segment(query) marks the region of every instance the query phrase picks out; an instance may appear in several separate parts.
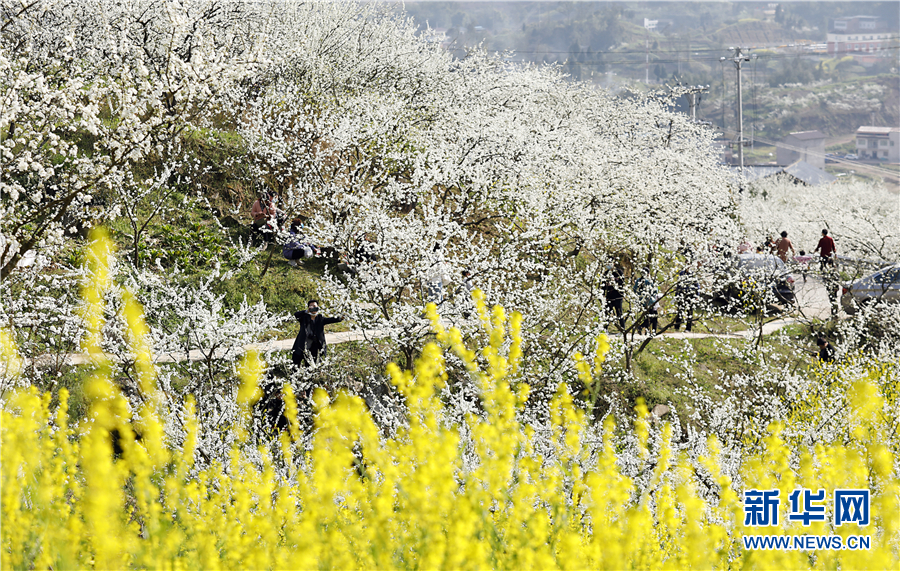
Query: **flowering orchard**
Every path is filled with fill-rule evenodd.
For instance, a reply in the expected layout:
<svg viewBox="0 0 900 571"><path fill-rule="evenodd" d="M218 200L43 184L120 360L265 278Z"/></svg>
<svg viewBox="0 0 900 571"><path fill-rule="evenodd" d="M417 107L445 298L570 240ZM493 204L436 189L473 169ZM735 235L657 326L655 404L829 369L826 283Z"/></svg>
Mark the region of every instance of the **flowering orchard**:
<svg viewBox="0 0 900 571"><path fill-rule="evenodd" d="M347 313L357 328L386 331L391 343L372 342L369 376L378 376L392 359L409 368L431 332L420 311L438 275L442 315L469 336L477 331L461 281L464 269L489 301L521 313L524 356L546 365L523 372L532 386L550 387L577 376L570 357L606 329L603 288L616 261L623 264L629 278L643 274L658 284L664 310L671 312L681 271L690 267L705 291L719 285L722 254L737 245L741 231L756 234L776 220L791 231L798 225L779 214L762 222L753 213L779 211L758 201L740 201L729 173L711 153L712 132L669 110L673 95L648 94L622 98L570 82L555 67L518 67L476 50L456 60L391 7L373 3L135 2L43 0L22 5L4 0L0 69L0 139L5 167L0 172L0 251L2 314L28 362L25 380L64 375L60 354L78 349L85 328L76 311L82 242L72 237L98 221L108 222L125 251L114 271L144 305L156 354L231 351L278 327L289 315L276 315L257 299L227 307L221 291L226 281L256 270L271 253L218 225L245 213L258 190L276 190L285 217L305 217L308 237L354 269L352 273L325 272L317 288L336 313ZM842 231L839 242L850 251L850 236L888 256L897 249L890 217L880 214ZM611 350L630 376L633 358L647 346L630 335L646 313L632 287L626 287L624 308L631 328ZM187 256L174 255L173 237L187 212L207 212L218 247L189 239ZM208 359L178 372L193 388L229 373L229 363ZM101 342L107 352L124 352L123 323L111 314ZM157 237L150 229L165 222ZM808 211L793 203L790 212Z"/></svg>
<svg viewBox="0 0 900 571"><path fill-rule="evenodd" d="M664 374L687 405L672 408L665 425L620 395L642 389L631 364L651 341L633 335L646 311L633 287L623 285L627 326L611 340L604 304L613 264L658 282L663 312L670 310L685 269L707 294L721 282L723 255L746 233L770 229L749 205L773 214L781 194L744 197L711 151L713 133L670 110L671 94L620 98L567 81L556 67L515 67L477 50L454 60L392 7L375 4L275 2L0 0L0 320L4 324L0 404L3 411L3 565L22 567L229 566L282 567L686 567L879 567L897 553L897 325L900 313L874 305L834 327L841 363L801 367L777 352L788 343L712 341L712 351L739 364L705 388L696 375L697 348L688 341L663 355ZM246 345L278 334L290 315L273 311L263 298L228 303L222 289L236 280L261 280L275 250L249 242L234 226L260 190L276 191L285 217L303 216L310 240L333 254L315 287L332 312L347 313L354 328L381 330L388 337L370 341L359 368L366 399L310 390L334 386L347 375L335 356L313 369L283 370L284 355L242 356ZM778 488L785 502L794 484L811 489L869 489L872 495L870 532L812 522L813 534L870 534L871 550L808 553L742 550L741 490ZM896 232L880 201L869 200L840 222L839 247L865 255L895 256ZM831 197L800 223L774 218L803 237L821 218L832 219ZM742 321L752 309L703 304L696 311ZM78 237L100 221L112 228L121 256L103 236ZM64 357L75 350L92 355L93 368L69 367ZM260 409L274 400L283 407L276 431ZM202 214L207 235L183 231ZM803 533L791 522L768 531ZM176 256L174 233L190 248Z"/></svg>
<svg viewBox="0 0 900 571"><path fill-rule="evenodd" d="M2 567L128 568L132 567L373 568L794 568L884 568L896 560L900 540L896 365L867 363L862 375L851 368L812 372L828 376L844 401L843 430L812 443L796 438L817 414L810 408L795 411L784 423L772 423L756 452L725 452L715 436L688 450L675 441L671 425L656 423L641 404L633 421L617 427L611 416L596 424L562 383L540 416L526 410L531 391L525 382L520 315L485 306L481 291L473 297L485 344L476 351L466 346L458 329L445 330L432 303L426 310L435 335L408 372L389 364L390 380L404 399L403 423L388 437L377 427L361 398L316 392L315 428L310 439L303 439L294 392L288 384L283 391L287 428L269 440L253 433L250 418L264 364L256 353L246 354L238 369L237 414L226 456L209 460L198 448L199 428L193 398L183 404L181 434L170 437L163 391L158 387L142 311L126 290L120 310L144 398L137 407L110 382L108 357L99 349L110 246L99 236L89 258L94 279L83 289L87 344L97 363L86 386L91 400L89 418L78 426L68 424L65 390L54 410L49 396L31 388L4 395L2 426ZM870 491L868 523L833 525L831 520L752 527L742 506L741 489L769 489L785 498L796 488ZM745 550L744 535L765 536L821 536L844 544L865 536L867 550ZM460 363L477 391L466 415L454 415L446 393L450 359ZM601 335L591 356L574 355L574 365L589 391L607 358L609 341ZM3 375L15 376L22 366L13 341L2 332Z"/></svg>
<svg viewBox="0 0 900 571"><path fill-rule="evenodd" d="M670 284L688 259L678 251L699 257L737 233L736 205L727 173L710 152L713 133L668 110L671 99L654 95L619 98L566 81L557 68L512 68L500 58L474 51L460 61L416 33L416 27L391 8L371 3L135 2L44 0L21 7L11 1L4 13L1 68L3 157L0 247L7 322L34 324L14 331L27 357L73 349L82 337L71 293L77 281L81 244L70 237L98 221L110 222L126 251L117 269L144 304L157 350L212 350L218 338L172 334L212 320L219 284L258 261L263 250L225 232L225 245L209 253L209 268L154 254L167 239L149 236L158 220L176 226L183 211L194 209L240 217L260 189L278 191L285 217L304 216L310 240L341 255L356 273L325 276L320 288L336 312L347 313L360 328L386 330L394 342L387 348L373 342L375 375L400 351L409 367L430 331L421 314L430 278L437 270L452 283L444 292L452 298L465 268L490 301L523 314L523 352L531 359L552 361L553 376L529 380L549 386L574 373L569 360L579 340L592 339L603 330L597 309L609 267L616 259ZM216 320L227 345L246 335L245 321L220 308ZM172 312L152 300L181 299L199 273L204 289ZM476 329L459 315L466 309L445 302L440 311L468 333ZM200 140L208 151L216 141L233 141L216 161L196 149ZM268 324L282 319L250 300L251 313ZM121 338L121 323L103 336L110 350ZM559 328L559 315L573 316ZM191 371L194 380L209 371ZM19 263L33 254L33 265Z"/></svg>
<svg viewBox="0 0 900 571"><path fill-rule="evenodd" d="M811 252L816 246L823 228L827 228L837 244L839 255L887 263L900 259L900 228L893 222L897 215L897 197L882 186L873 184L837 181L832 184L812 187L793 184L784 179L770 178L755 183L748 189L747 196L741 203L741 218L748 233L757 241L766 236L776 237L783 230L787 230L796 250Z"/></svg>

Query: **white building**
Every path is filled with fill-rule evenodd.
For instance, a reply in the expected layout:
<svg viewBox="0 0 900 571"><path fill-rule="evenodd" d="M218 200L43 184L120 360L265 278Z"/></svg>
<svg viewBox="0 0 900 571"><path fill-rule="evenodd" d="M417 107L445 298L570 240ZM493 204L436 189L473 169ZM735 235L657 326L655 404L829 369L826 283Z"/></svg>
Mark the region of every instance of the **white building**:
<svg viewBox="0 0 900 571"><path fill-rule="evenodd" d="M864 58L897 56L885 50L889 47L896 46L896 35L892 34L885 22L874 16L855 16L843 18L830 19L827 34L827 52L832 55L847 54L860 59Z"/></svg>
<svg viewBox="0 0 900 571"><path fill-rule="evenodd" d="M856 133L857 154L860 160L875 160L893 163L900 163L900 128L893 127L860 126Z"/></svg>
<svg viewBox="0 0 900 571"><path fill-rule="evenodd" d="M776 144L776 160L779 165L789 165L801 160L817 169L823 169L825 164L825 135L817 130L812 131L798 132L791 133L780 142Z"/></svg>

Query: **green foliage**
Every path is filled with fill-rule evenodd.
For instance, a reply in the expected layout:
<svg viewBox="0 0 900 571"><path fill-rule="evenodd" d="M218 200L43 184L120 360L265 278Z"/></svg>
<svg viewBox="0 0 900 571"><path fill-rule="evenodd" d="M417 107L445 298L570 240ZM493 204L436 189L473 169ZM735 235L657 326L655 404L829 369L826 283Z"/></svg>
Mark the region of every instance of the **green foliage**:
<svg viewBox="0 0 900 571"><path fill-rule="evenodd" d="M803 59L797 57L780 61L775 71L771 73L768 78L768 82L771 87L776 87L786 84L808 84L822 77L822 69L815 63L809 60Z"/></svg>
<svg viewBox="0 0 900 571"><path fill-rule="evenodd" d="M197 221L182 225L163 224L159 226L156 244L141 250L141 260L153 263L158 259L163 267L171 267L176 265L183 268L188 267L197 268L201 270L213 267L217 259L221 259L222 255L227 252L223 236L208 225Z"/></svg>
<svg viewBox="0 0 900 571"><path fill-rule="evenodd" d="M187 129L183 135L183 143L187 148L189 156L196 162L201 173L197 181L203 195L213 203L249 205L254 199L254 188L260 181L250 173L249 164L246 158L247 152L247 145L240 135L231 129L224 123L221 129L195 128Z"/></svg>
<svg viewBox="0 0 900 571"><path fill-rule="evenodd" d="M745 374L751 375L763 371L766 364L755 358L755 352L741 358L736 357L745 341L741 339L698 338L690 339L672 339L660 338L650 345L634 359L634 382L621 384L607 382L610 391L617 392L630 406L635 404L642 397L650 408L657 404L672 404L680 413L693 412L695 397L685 394L686 380L690 379L694 387L701 390L716 402L726 396L733 388L725 388L732 377ZM794 347L799 341L793 338L782 340L770 336L767 340L768 360L775 359L790 370L811 363L809 354ZM805 333L801 335L808 342L811 337Z"/></svg>
<svg viewBox="0 0 900 571"><path fill-rule="evenodd" d="M305 308L309 299L318 297L318 279L323 273L325 262L318 260L308 260L303 267L293 268L283 259L279 251L274 253L271 266L261 278L260 275L265 259L257 259L256 263L251 263L238 270L230 277L219 282L216 293L225 295L224 303L228 307L236 307L245 299L249 302L254 302L262 297L270 311L292 313Z"/></svg>

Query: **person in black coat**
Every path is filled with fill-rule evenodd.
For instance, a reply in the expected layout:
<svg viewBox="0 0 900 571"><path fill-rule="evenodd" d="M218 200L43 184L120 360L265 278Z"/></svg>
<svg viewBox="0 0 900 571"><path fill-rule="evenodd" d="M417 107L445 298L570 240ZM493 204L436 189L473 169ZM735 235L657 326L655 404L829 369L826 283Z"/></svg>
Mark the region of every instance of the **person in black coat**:
<svg viewBox="0 0 900 571"><path fill-rule="evenodd" d="M625 330L625 320L623 316L623 293L625 288L624 283L624 270L618 262L610 269L603 287L606 300L606 309L610 315L615 315L615 321L621 330Z"/></svg>
<svg viewBox="0 0 900 571"><path fill-rule="evenodd" d="M320 357L324 357L327 349L324 328L327 324L341 322L345 317L338 317L326 318L319 314L319 306L317 300L309 300L307 311L297 312L293 315L300 323L300 330L292 347L292 360L294 364L299 365L309 364L307 360L308 356L316 363Z"/></svg>
<svg viewBox="0 0 900 571"><path fill-rule="evenodd" d="M699 283L696 277L691 271L690 265L680 270L677 284L675 288L676 316L674 323L674 327L675 331L679 331L682 324L686 320L686 332L692 332L694 307L699 299Z"/></svg>
<svg viewBox="0 0 900 571"><path fill-rule="evenodd" d="M826 339L820 336L817 340L818 354L819 360L830 363L834 361L835 357L835 353L834 349Z"/></svg>

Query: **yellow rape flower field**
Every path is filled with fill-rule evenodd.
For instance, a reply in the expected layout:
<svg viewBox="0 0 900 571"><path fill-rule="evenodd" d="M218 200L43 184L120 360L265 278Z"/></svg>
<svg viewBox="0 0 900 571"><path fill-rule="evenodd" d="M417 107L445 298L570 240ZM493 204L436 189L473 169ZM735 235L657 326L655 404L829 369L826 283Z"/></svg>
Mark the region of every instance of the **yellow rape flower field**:
<svg viewBox="0 0 900 571"><path fill-rule="evenodd" d="M87 387L91 400L89 420L78 427L68 426L64 393L56 410L50 410L50 396L31 389L2 397L2 569L138 568L363 569L897 569L900 543L900 482L893 472L890 426L879 414L884 399L875 378L856 380L847 401L855 404L853 429L846 440L803 451L799 470L789 468L790 448L774 425L761 453L741 458L742 479L760 489L779 489L783 499L796 487L871 490L871 523L834 526L830 521L751 528L744 527L743 494L722 471L718 444L712 439L699 463L712 477L719 492L703 500L696 487L697 463L674 449L669 426L663 428L662 444L651 455L649 414L640 406L631 430L653 476L641 494L619 466L612 419L603 425L603 444L590 451L583 443L589 420L585 410L561 385L551 405L553 455L535 451L532 427L522 424L517 413L529 398L529 388L515 380L522 363L519 316L485 308L483 297L475 297L489 343L477 351L465 346L458 331L442 329L433 306L428 307L437 340L424 348L412 372L390 365L388 373L409 406L405 426L389 439L380 432L361 399L343 394L316 393L315 430L310 450L294 446L301 436L296 402L289 388L284 395L290 428L281 434L281 447L260 447L261 462L249 460L242 447L251 446L247 426L237 426L238 437L227 462L196 463L196 428L187 403L186 442L176 447L166 441L140 306L127 295L124 306L145 400L142 410L132 412L112 383L98 341L108 245L99 239L91 257L96 280L83 291L97 367ZM483 413L454 424L445 420L438 390L447 381L444 356L452 354L463 362L480 388ZM744 550L741 537L746 534L871 536L870 550ZM241 361L239 402L248 420L264 365L252 352ZM609 344L601 337L595 355L575 359L586 386L599 373ZM16 375L17 355L9 334L1 337L5 375ZM477 466L464 466L464 446L474 446ZM122 453L114 454L111 433L115 430Z"/></svg>

